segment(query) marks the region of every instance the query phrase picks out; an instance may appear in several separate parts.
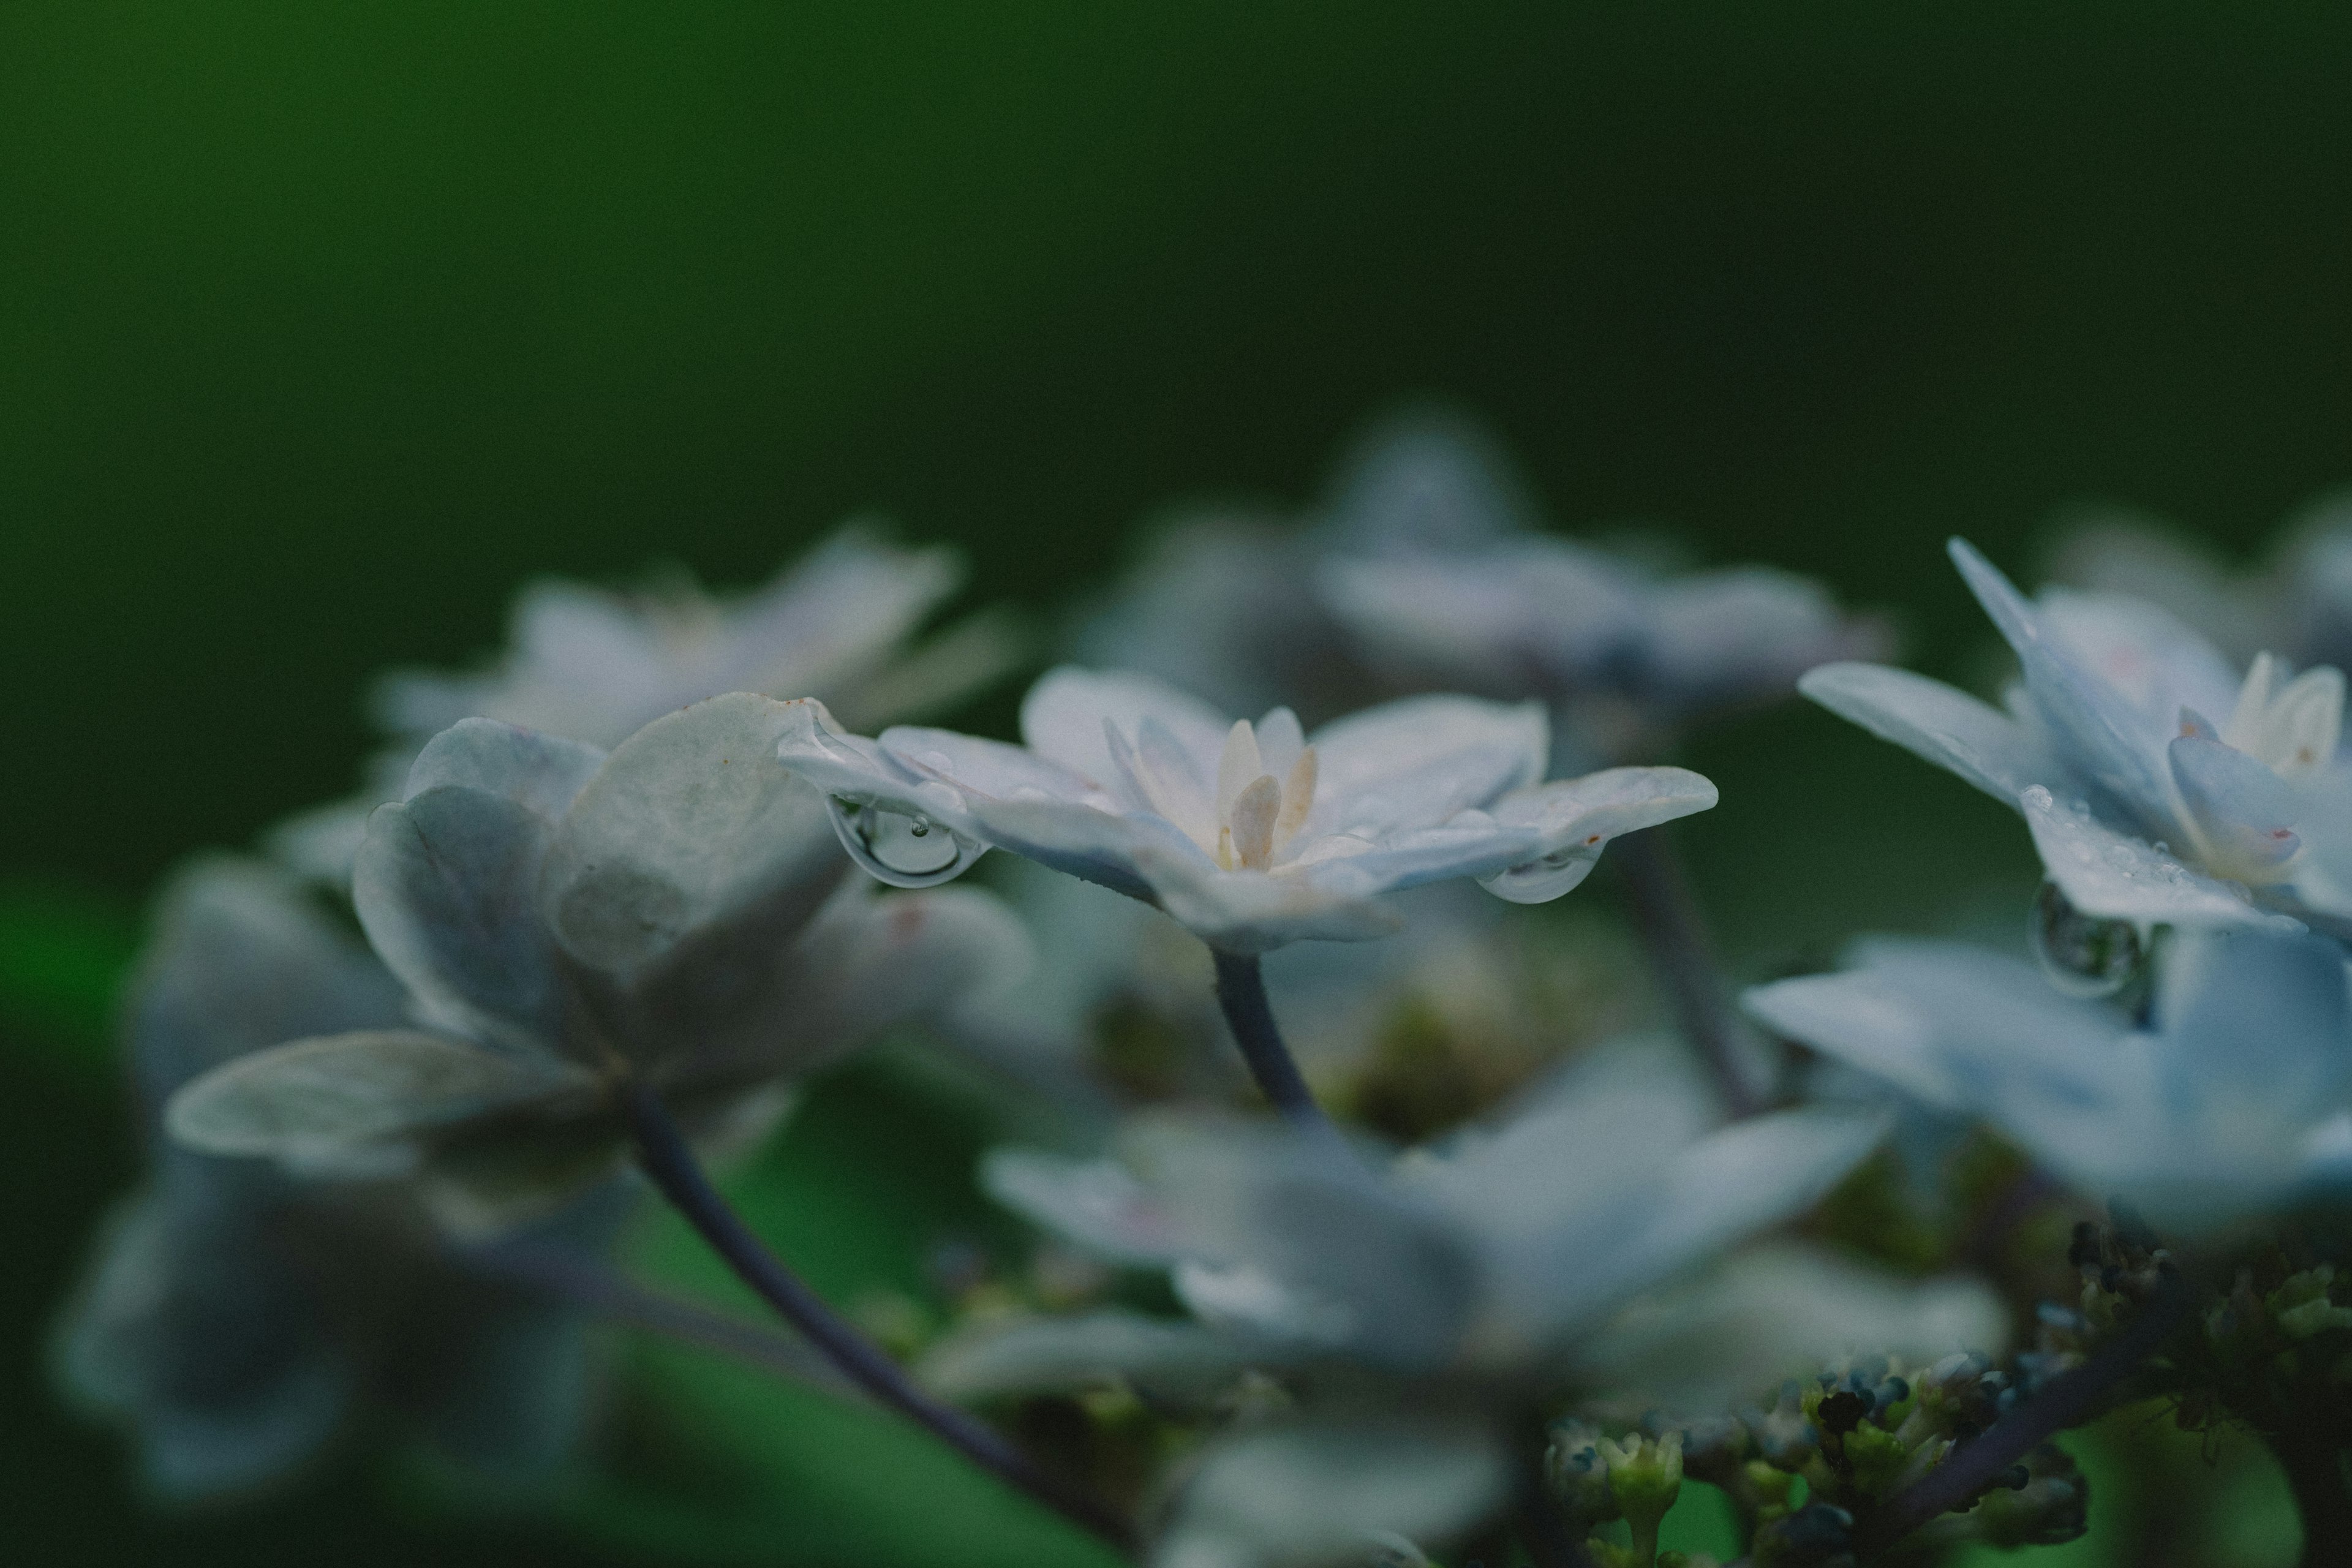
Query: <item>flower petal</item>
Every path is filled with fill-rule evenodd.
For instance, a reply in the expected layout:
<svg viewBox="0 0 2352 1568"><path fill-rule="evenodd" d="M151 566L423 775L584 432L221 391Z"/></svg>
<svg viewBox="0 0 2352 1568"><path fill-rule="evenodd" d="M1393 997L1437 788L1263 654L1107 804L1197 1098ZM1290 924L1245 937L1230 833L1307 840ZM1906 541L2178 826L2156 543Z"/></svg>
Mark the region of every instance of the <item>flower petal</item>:
<svg viewBox="0 0 2352 1568"><path fill-rule="evenodd" d="M2092 916L2131 921L2141 926L2238 924L2293 929L2295 921L2258 910L2241 889L2189 868L2173 854L2100 823L2085 810L2059 805L2048 790L2036 785L2020 795L2020 803L2046 871L2076 910Z"/></svg>
<svg viewBox="0 0 2352 1568"><path fill-rule="evenodd" d="M1276 875L1252 870L1224 872L1187 843L1191 854L1169 846L1139 845L1129 861L1154 902L1212 946L1237 953L1262 952L1296 940L1366 941L1392 934L1402 927L1402 916L1368 897L1325 882L1320 867Z"/></svg>
<svg viewBox="0 0 2352 1568"><path fill-rule="evenodd" d="M703 701L653 721L618 747L558 824L539 890L550 928L574 960L632 984L688 938L723 922L756 918L762 930L779 940L820 907L845 870L823 796L772 761L793 714L788 705L746 692Z"/></svg>
<svg viewBox="0 0 2352 1568"><path fill-rule="evenodd" d="M1811 669L1797 681L1801 692L1831 711L1949 771L2008 805L2034 784L2066 789L2068 774L2042 737L2012 717L1950 686L1906 670L1867 663L1833 663Z"/></svg>
<svg viewBox="0 0 2352 1568"><path fill-rule="evenodd" d="M381 1163L379 1145L546 1094L589 1089L594 1080L583 1069L551 1060L521 1058L440 1036L394 1032L362 1032L297 1041L242 1058L194 1081L174 1095L166 1110L166 1128L183 1146L220 1155L270 1155L308 1169L331 1169L357 1158L372 1168Z"/></svg>
<svg viewBox="0 0 2352 1568"><path fill-rule="evenodd" d="M1280 1357L1280 1347L1258 1344L1194 1323L1151 1318L1111 1309L1072 1318L1037 1319L983 1326L952 1336L931 1348L916 1369L919 1381L947 1398L966 1402L1013 1394L1080 1393L1115 1382L1134 1384L1161 1397L1204 1397L1219 1392L1243 1373Z"/></svg>
<svg viewBox="0 0 2352 1568"><path fill-rule="evenodd" d="M1382 829L1433 826L1468 807L1485 805L1507 791L1540 780L1549 748L1549 723L1539 703L1506 704L1456 696L1424 696L1379 705L1324 726L1310 738L1318 755L1317 800L1302 836L1311 837L1368 826Z"/></svg>
<svg viewBox="0 0 2352 1568"><path fill-rule="evenodd" d="M1202 777L1213 777L1229 721L1206 704L1151 677L1126 671L1095 671L1066 665L1048 671L1033 685L1021 706L1022 736L1031 751L1102 787L1110 787L1115 769L1102 732L1107 720L1132 739L1146 718L1155 720L1171 732Z"/></svg>
<svg viewBox="0 0 2352 1568"><path fill-rule="evenodd" d="M476 789L509 799L551 820L561 816L606 759L603 749L488 719L467 718L436 735L420 751L409 770L402 798L409 798L447 784Z"/></svg>
<svg viewBox="0 0 2352 1568"><path fill-rule="evenodd" d="M1286 1568L1304 1563L1339 1563L1365 1558L1385 1532L1415 1541L1457 1537L1504 1505L1508 1496L1509 1459L1497 1435L1484 1423L1394 1417L1250 1430L1215 1441L1177 1499L1151 1561L1152 1568Z"/></svg>
<svg viewBox="0 0 2352 1568"><path fill-rule="evenodd" d="M460 785L444 785L374 812L353 868L353 908L375 951L436 1020L509 1048L533 1052L562 1039L562 989L553 942L539 911L537 887L553 830L547 818L504 796Z"/></svg>
<svg viewBox="0 0 2352 1568"><path fill-rule="evenodd" d="M1611 838L1712 808L1719 798L1716 786L1702 775L1680 768L1619 768L1513 792L1493 806L1494 819L1507 827L1531 826L1538 836L1534 855L1478 879L1488 891L1515 903L1538 903L1560 897L1581 883Z"/></svg>

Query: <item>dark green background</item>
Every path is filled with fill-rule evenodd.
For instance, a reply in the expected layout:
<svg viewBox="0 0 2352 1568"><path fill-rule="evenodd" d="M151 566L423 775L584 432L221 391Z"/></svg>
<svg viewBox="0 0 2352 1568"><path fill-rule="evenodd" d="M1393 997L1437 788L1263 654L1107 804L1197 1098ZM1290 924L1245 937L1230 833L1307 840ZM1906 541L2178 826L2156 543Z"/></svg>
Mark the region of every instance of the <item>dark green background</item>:
<svg viewBox="0 0 2352 1568"><path fill-rule="evenodd" d="M347 787L366 736L356 694L387 663L457 661L495 643L515 583L534 572L615 576L668 558L720 583L748 583L844 512L873 506L972 552L978 595L1043 606L1120 561L1137 517L1187 494L1307 497L1351 429L1403 396L1449 396L1493 421L1564 523L1639 516L1677 523L1713 558L1770 558L1905 612L1922 661L1949 668L1976 633L1937 542L1960 530L2013 565L2048 508L2085 495L2130 499L2243 548L2299 499L2352 476L2352 16L2340 7L1319 5L866 5L6 0L0 16L0 879L41 893L83 947L19 963L57 993L168 861ZM152 1533L130 1522L111 1449L55 1417L28 1352L93 1210L130 1167L108 1089L58 1061L71 1024L20 1003L0 1063L0 1144L12 1195L1 1227L0 1533L92 1560L260 1561L335 1524L340 1561L405 1561L415 1542L340 1492L307 1514ZM1996 810L1811 714L1747 725L1702 751L1727 802L1689 836L1738 948L1756 963L1871 921L1923 921L1947 879L2014 884L2026 861Z"/></svg>

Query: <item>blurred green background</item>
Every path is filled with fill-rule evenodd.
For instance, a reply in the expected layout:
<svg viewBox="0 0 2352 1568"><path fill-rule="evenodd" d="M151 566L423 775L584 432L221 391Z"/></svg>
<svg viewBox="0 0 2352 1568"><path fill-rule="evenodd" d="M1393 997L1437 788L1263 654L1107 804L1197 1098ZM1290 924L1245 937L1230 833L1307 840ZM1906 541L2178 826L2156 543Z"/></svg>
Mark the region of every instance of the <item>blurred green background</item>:
<svg viewBox="0 0 2352 1568"><path fill-rule="evenodd" d="M1664 5L864 5L12 0L0 8L0 668L7 717L0 832L0 1542L37 1543L47 1561L310 1562L328 1532L346 1563L585 1561L572 1536L431 1522L412 1501L349 1475L263 1513L155 1524L132 1509L115 1448L57 1411L34 1350L95 1215L134 1163L100 1040L107 988L147 887L173 858L347 789L367 740L359 693L388 663L459 663L495 644L516 583L545 571L610 579L672 560L720 584L750 583L846 511L873 508L971 552L977 596L1045 608L1125 559L1137 519L1187 495L1307 499L1352 430L1404 397L1441 395L1489 419L1567 526L1635 517L1674 523L1710 559L1770 559L1902 613L1918 662L1962 668L1978 633L1937 543L1960 530L2015 567L2053 505L2092 496L2133 500L2242 551L2294 502L2352 476L2352 15L2339 6ZM1754 965L1867 924L1930 922L1955 886L2030 886L2022 843L1990 805L1811 713L1745 724L1699 756L1727 797L1688 837L1737 952ZM860 1548L829 1539L794 1560L850 1561Z"/></svg>

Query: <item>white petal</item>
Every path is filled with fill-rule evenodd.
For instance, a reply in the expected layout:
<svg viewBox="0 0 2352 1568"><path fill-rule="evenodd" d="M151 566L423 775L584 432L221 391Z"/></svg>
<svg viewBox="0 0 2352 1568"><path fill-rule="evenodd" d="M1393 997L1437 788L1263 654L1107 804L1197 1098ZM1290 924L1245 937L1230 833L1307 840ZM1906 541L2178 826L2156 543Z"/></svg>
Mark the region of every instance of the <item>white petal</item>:
<svg viewBox="0 0 2352 1568"><path fill-rule="evenodd" d="M1727 1408L1790 1378L1806 1378L1846 1356L1888 1353L1916 1367L1963 1350L2001 1357L2011 1339L2007 1308L1982 1280L1960 1275L1913 1280L1886 1274L1812 1247L1768 1243L1742 1251L1689 1286L1639 1302L1576 1349L1577 1366L1587 1384L1639 1395L1682 1414Z"/></svg>
<svg viewBox="0 0 2352 1568"><path fill-rule="evenodd" d="M1405 826L1433 825L1465 807L1484 805L1506 792L1540 780L1549 748L1549 725L1539 703L1504 704L1461 697L1431 696L1406 699L1370 709L1322 727L1311 739L1318 754L1318 799L1307 830L1311 835L1345 831L1365 821Z"/></svg>
<svg viewBox="0 0 2352 1568"><path fill-rule="evenodd" d="M537 891L553 827L545 817L506 797L463 786L442 786L375 811L353 867L353 906L374 950L436 1020L519 1049L541 1049L562 1037L562 988L552 940L540 911Z"/></svg>
<svg viewBox="0 0 2352 1568"><path fill-rule="evenodd" d="M1167 847L1139 847L1129 861L1156 903L1210 945L1238 953L1260 952L1299 940L1363 941L1392 934L1402 926L1402 917L1366 896L1334 889L1320 881L1324 868L1345 862L1326 862L1305 872L1222 871L1195 850L1188 854Z"/></svg>
<svg viewBox="0 0 2352 1568"><path fill-rule="evenodd" d="M605 760L605 751L593 746L488 719L468 718L429 740L408 770L404 800L441 785L461 785L504 796L551 820L561 816Z"/></svg>
<svg viewBox="0 0 2352 1568"><path fill-rule="evenodd" d="M791 930L793 910L803 920L823 903L844 871L823 797L774 763L778 742L796 718L792 706L750 693L730 693L656 720L617 749L562 818L540 889L549 923L568 952L580 962L632 983L698 931L758 910L772 929Z"/></svg>
<svg viewBox="0 0 2352 1568"><path fill-rule="evenodd" d="M1049 671L1034 684L1022 704L1022 738L1032 751L1090 781L1108 787L1114 767L1102 735L1106 719L1131 737L1147 717L1164 725L1204 775L1212 774L1229 725L1226 719L1201 701L1149 676L1123 671L1098 672L1066 666Z"/></svg>
<svg viewBox="0 0 2352 1568"><path fill-rule="evenodd" d="M1492 815L1502 826L1532 827L1539 835L1535 853L1497 874L1481 875L1481 886L1509 901L1536 904L1561 896L1581 883L1611 838L1711 808L1719 799L1716 786L1702 775L1680 768L1619 768L1512 793L1495 805Z"/></svg>
<svg viewBox="0 0 2352 1568"><path fill-rule="evenodd" d="M314 1168L372 1144L438 1128L509 1104L544 1095L589 1090L594 1082L583 1069L547 1059L522 1058L442 1037L414 1033L364 1032L298 1041L238 1058L184 1087L170 1102L165 1120L173 1138L189 1148L221 1155L272 1155Z"/></svg>
<svg viewBox="0 0 2352 1568"><path fill-rule="evenodd" d="M1144 1267L1171 1265L1184 1256L1188 1240L1176 1219L1123 1163L1111 1159L1080 1160L1028 1150L1001 1148L984 1156L980 1173L982 1185L993 1198L1080 1247L1114 1262Z"/></svg>
<svg viewBox="0 0 2352 1568"><path fill-rule="evenodd" d="M2033 784L2065 787L2065 775L2042 739L2022 723L1986 703L1942 682L1883 665L1837 662L1810 670L1797 683L1801 693L1840 716L1947 769L2008 805Z"/></svg>
<svg viewBox="0 0 2352 1568"><path fill-rule="evenodd" d="M2037 786L2023 793L2019 800L2047 873L2076 909L2093 916L2131 921L2141 926L2234 924L2293 928L2295 922L2256 908L2242 889L2189 868L2177 856L2098 822L2088 812L2060 805L2047 790Z"/></svg>
<svg viewBox="0 0 2352 1568"><path fill-rule="evenodd" d="M1245 1432L1216 1442L1179 1495L1163 1534L1150 1559L1151 1568L1293 1568L1299 1564L1337 1564L1367 1554L1382 1533L1430 1541L1456 1537L1504 1505L1510 1469L1500 1438L1484 1425L1392 1418Z"/></svg>
<svg viewBox="0 0 2352 1568"><path fill-rule="evenodd" d="M946 1398L967 1402L1011 1394L1079 1393L1112 1383L1130 1384L1164 1396L1202 1397L1218 1392L1245 1370L1266 1363L1276 1352L1193 1323L1150 1318L1112 1309L1073 1318L1031 1320L982 1326L952 1336L929 1349L916 1369L919 1381Z"/></svg>

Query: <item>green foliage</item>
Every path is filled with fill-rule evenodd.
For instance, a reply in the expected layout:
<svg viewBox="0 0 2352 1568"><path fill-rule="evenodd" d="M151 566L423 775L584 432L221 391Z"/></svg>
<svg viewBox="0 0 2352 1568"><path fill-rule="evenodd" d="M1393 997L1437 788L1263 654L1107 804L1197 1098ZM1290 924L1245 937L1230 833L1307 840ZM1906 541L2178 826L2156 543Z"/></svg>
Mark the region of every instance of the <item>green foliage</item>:
<svg viewBox="0 0 2352 1568"><path fill-rule="evenodd" d="M107 1073L111 1060L111 1016L115 995L136 950L137 930L131 910L103 896L58 882L0 882L0 1050L40 1064L45 1070L80 1077Z"/></svg>

